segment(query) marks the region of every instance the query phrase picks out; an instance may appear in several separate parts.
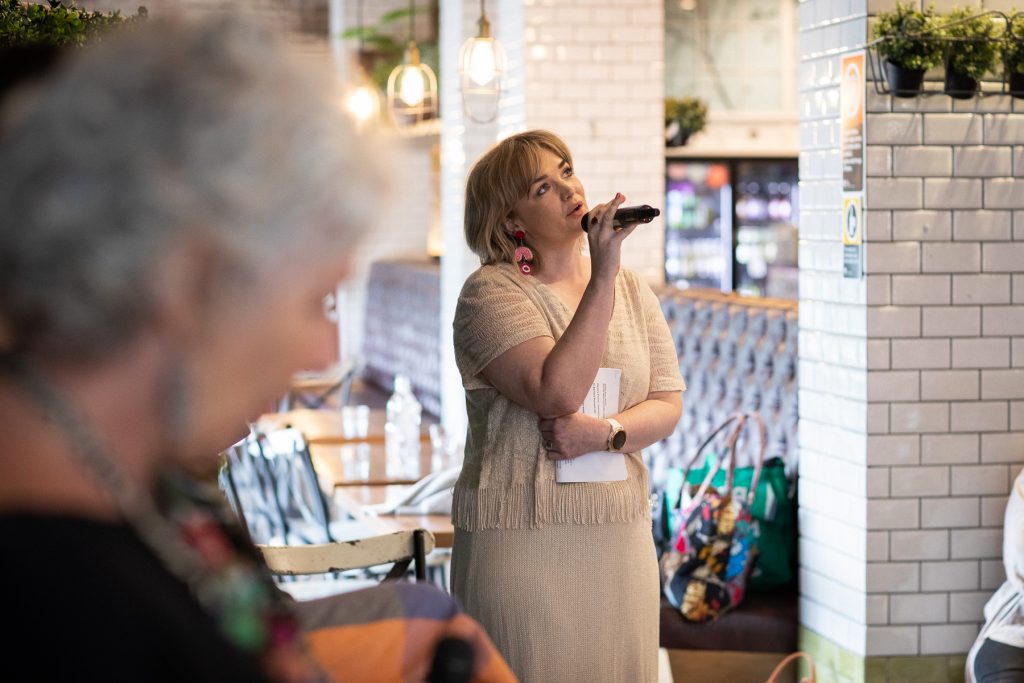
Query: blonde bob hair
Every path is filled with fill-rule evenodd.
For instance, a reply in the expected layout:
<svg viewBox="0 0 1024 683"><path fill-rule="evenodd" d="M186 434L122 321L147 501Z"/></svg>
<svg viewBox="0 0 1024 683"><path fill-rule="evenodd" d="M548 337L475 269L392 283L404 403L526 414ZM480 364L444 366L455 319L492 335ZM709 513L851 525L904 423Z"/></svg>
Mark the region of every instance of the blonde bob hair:
<svg viewBox="0 0 1024 683"><path fill-rule="evenodd" d="M528 193L531 183L541 170L541 150L547 150L572 166L572 158L565 141L547 130L533 130L508 137L501 141L479 159L471 171L467 180L464 221L465 238L470 249L477 254L484 265L502 262L513 263L516 245L514 238L502 227L514 205Z"/></svg>

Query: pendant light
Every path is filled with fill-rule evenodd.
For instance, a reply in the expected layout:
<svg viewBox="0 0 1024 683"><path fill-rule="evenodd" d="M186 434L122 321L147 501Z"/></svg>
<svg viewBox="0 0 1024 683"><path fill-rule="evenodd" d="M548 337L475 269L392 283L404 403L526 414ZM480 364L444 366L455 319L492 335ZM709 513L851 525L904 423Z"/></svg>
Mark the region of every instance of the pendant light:
<svg viewBox="0 0 1024 683"><path fill-rule="evenodd" d="M357 7L357 18L359 39L357 55L354 61L350 83L343 95L345 108L356 123L357 128L362 128L371 122L379 120L381 104L381 98L377 88L368 75L362 63L364 46L363 0L359 0Z"/></svg>
<svg viewBox="0 0 1024 683"><path fill-rule="evenodd" d="M496 119L501 88L501 80L506 68L506 57L504 49L498 41L492 37L490 24L485 13L484 0L480 1L479 35L466 41L460 50L459 67L465 114L472 120L478 123L487 123Z"/></svg>
<svg viewBox="0 0 1024 683"><path fill-rule="evenodd" d="M437 81L432 69L420 61L420 53L415 41L414 32L414 6L410 0L409 11L409 41L405 56L405 61L393 70L389 77L387 88L387 99L389 111L397 125L414 125L437 116Z"/></svg>

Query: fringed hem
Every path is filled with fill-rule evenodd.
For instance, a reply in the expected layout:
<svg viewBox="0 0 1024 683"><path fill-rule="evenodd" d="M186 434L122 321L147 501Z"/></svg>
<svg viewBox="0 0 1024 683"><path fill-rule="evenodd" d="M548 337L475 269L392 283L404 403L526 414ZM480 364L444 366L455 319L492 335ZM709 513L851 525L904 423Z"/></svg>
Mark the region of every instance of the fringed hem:
<svg viewBox="0 0 1024 683"><path fill-rule="evenodd" d="M650 518L649 496L645 477L633 477L624 482L559 484L552 482L496 488L465 489L456 485L453 496L452 519L454 527L470 532L488 529L526 529L565 524L592 525L610 523L626 523Z"/></svg>

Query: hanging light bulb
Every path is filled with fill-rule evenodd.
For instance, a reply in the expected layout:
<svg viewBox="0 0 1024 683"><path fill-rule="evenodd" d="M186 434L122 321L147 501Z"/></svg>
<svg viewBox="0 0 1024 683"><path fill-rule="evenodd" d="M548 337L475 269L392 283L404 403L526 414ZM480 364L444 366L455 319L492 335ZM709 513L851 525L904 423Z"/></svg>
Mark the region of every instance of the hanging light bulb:
<svg viewBox="0 0 1024 683"><path fill-rule="evenodd" d="M409 14L410 20L409 33L410 39L403 64L396 67L390 74L387 87L388 106L395 123L399 125L409 125L418 123L436 117L437 107L437 81L432 69L427 65L421 62L420 53L414 38L414 7L410 0Z"/></svg>
<svg viewBox="0 0 1024 683"><path fill-rule="evenodd" d="M398 75L396 88L402 102L406 105L411 107L420 105L423 101L427 86L424 82L426 76L418 67L420 66L418 58L414 62L401 67ZM410 44L410 50L416 50L415 44Z"/></svg>
<svg viewBox="0 0 1024 683"><path fill-rule="evenodd" d="M361 83L349 89L345 96L345 105L346 109L356 122L359 127L363 126L379 117L380 109L380 97L375 87L369 83Z"/></svg>
<svg viewBox="0 0 1024 683"><path fill-rule="evenodd" d="M499 42L492 37L490 25L485 13L484 0L481 0L478 36L466 40L460 51L459 68L462 85L464 109L471 120L481 123L493 121L497 114L497 106L501 88L501 78L506 68L506 58L504 49Z"/></svg>
<svg viewBox="0 0 1024 683"><path fill-rule="evenodd" d="M381 99L379 91L368 75L359 58L364 55L364 47L363 38L364 30L362 9L363 4L361 0L358 4L358 29L359 39L357 55L353 62L351 80L343 95L345 109L354 120L358 128L362 128L371 122L376 122L380 118Z"/></svg>
<svg viewBox="0 0 1024 683"><path fill-rule="evenodd" d="M496 65L498 60L495 52L496 42L492 39L479 38L473 40L468 57L468 66L467 70L472 81L477 85L482 86L488 84L495 79L497 70Z"/></svg>

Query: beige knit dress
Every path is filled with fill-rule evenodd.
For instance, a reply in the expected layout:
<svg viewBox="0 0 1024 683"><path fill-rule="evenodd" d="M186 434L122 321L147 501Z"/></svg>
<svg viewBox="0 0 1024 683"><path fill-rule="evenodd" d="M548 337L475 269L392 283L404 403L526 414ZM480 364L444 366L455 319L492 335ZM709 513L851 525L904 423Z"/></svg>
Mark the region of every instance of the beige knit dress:
<svg viewBox="0 0 1024 683"><path fill-rule="evenodd" d="M451 587L469 614L481 622L518 677L527 683L616 681L640 683L657 681L659 580L651 529L647 473L638 452L627 454L628 480L620 482L556 484L554 466L542 446L537 415L509 401L482 378L481 371L497 356L527 340L545 335L557 340L571 321L571 313L550 289L507 263L482 267L468 278L459 299L454 324L455 355L466 391L469 422L464 467L455 488L452 518L455 529ZM622 369L619 412L645 400L649 392L683 390L675 349L655 294L633 272L622 268L616 280L614 306L601 366Z"/></svg>

